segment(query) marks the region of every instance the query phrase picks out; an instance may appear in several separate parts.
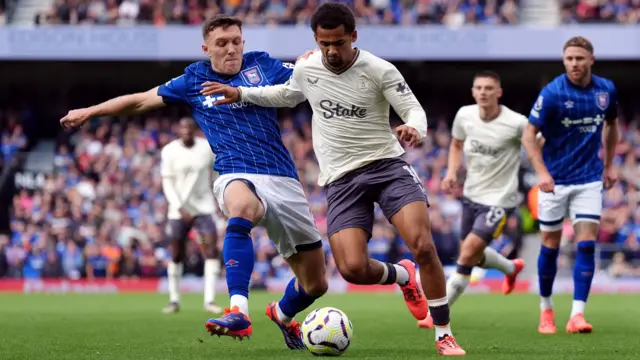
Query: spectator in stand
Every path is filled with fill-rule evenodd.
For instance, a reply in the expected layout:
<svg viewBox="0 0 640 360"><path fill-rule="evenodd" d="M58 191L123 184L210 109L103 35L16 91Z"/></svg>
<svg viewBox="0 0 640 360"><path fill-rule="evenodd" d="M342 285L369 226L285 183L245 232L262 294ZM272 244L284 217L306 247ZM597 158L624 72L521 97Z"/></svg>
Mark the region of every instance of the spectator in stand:
<svg viewBox="0 0 640 360"><path fill-rule="evenodd" d="M41 189L19 191L13 200L10 238L0 238L0 257L4 257L6 277L41 277L60 272L67 278L130 278L164 276L171 255L164 234L167 204L162 193L159 172L159 150L176 136L177 128L165 114L159 113L140 119L125 118L83 128L66 143L59 144L54 159L55 172L48 175ZM621 180L618 186L606 194L600 239L601 270L610 269L612 273L638 277L640 211L636 211L640 184L640 131L637 127L640 121L635 121L624 129L625 136L618 145L616 162ZM446 171L447 152L451 135L447 123L435 121L437 129L430 132L422 147L408 150L405 158L424 180L431 204L432 231L443 264L453 264L456 257L460 222L459 194L452 196L439 192L441 178ZM318 167L312 148L308 108L301 107L281 115L283 139L293 156L314 217L322 235L326 236L326 201L323 189L317 186ZM286 278L291 271L277 254L264 229L256 228L252 234L257 261L252 278L255 286L265 286L269 277ZM409 250L378 211L372 240L369 245L372 256L389 261L411 256ZM509 222L503 236L493 245L499 250L509 254L523 237L517 213ZM185 272L197 276L202 275L202 258L196 233L191 233ZM572 232L567 230L561 266L569 267L575 246ZM328 274L337 276L336 266L327 245ZM218 213L219 229L225 229L224 218Z"/></svg>
<svg viewBox="0 0 640 360"><path fill-rule="evenodd" d="M248 25L308 25L313 11L326 0L177 0L55 0L51 8L36 15L35 23L39 25L52 24L116 24L120 25L143 24L165 25L178 24L199 25L207 18L219 13L231 14L240 18ZM341 0L352 8L359 23L366 24L398 25L427 24L444 24L450 26L460 26L466 24L517 24L519 8L516 0Z"/></svg>
<svg viewBox="0 0 640 360"><path fill-rule="evenodd" d="M640 0L563 0L561 3L561 23L565 24L582 23L607 23L638 24L640 21Z"/></svg>

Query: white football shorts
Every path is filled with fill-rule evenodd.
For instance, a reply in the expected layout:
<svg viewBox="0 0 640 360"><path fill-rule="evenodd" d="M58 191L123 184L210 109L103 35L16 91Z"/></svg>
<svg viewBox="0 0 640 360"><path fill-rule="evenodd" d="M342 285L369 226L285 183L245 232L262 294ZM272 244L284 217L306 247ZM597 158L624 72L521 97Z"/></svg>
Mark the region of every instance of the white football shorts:
<svg viewBox="0 0 640 360"><path fill-rule="evenodd" d="M538 215L540 226L540 230L546 232L561 230L565 216L569 216L573 224L583 221L597 223L599 224L602 210L603 196L603 185L601 181L577 185L555 185L553 193L546 193L538 190Z"/></svg>
<svg viewBox="0 0 640 360"><path fill-rule="evenodd" d="M235 180L243 180L252 183L255 187L256 194L262 202L265 209L265 215L258 225L266 228L268 236L283 257L287 258L299 252L321 247L321 236L316 226L307 200L300 183L292 178L278 176L257 174L225 174L216 179L214 186L214 194L221 209L225 215L229 216L224 200L224 192L229 183Z"/></svg>

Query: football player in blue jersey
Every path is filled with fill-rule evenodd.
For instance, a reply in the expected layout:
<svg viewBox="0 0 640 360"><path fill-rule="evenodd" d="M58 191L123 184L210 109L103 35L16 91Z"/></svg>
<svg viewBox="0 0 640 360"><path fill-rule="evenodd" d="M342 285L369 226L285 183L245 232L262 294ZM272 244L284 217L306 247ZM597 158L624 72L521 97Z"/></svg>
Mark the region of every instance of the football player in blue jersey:
<svg viewBox="0 0 640 360"><path fill-rule="evenodd" d="M529 122L523 134L522 143L538 175L539 187L538 210L542 241L538 262L538 273L541 302L540 333L551 334L556 332L556 328L551 295L557 268L557 261L564 219L568 214L574 226L577 251L574 269L574 297L571 315L565 330L570 333L590 333L593 328L584 318L585 307L595 269L595 245L602 208L602 191L612 187L617 179L613 167L613 161L618 140L617 107L617 91L612 81L592 74L591 68L594 62L593 44L583 37L573 37L565 43L563 58L566 73L557 77L543 88L530 113ZM539 131L546 140L542 149L536 144L536 137ZM604 145L604 163L599 157L600 147Z"/></svg>
<svg viewBox="0 0 640 360"><path fill-rule="evenodd" d="M213 107L217 97L201 95L202 83L214 81L237 86L259 86L284 83L291 77L293 64L283 63L262 52L250 52L243 54L242 22L233 16L217 15L203 23L203 51L210 60L196 62L188 66L183 74L149 91L117 97L95 106L70 111L60 122L64 128L81 126L92 118L108 115L140 114L173 103L187 104L192 108L193 116L205 135L216 157L214 168L220 175L214 185L214 192L221 209L229 217L223 248L223 254L231 305L221 318L208 320L205 325L210 334L243 339L253 335L248 304L249 284L254 264L254 250L250 232L255 225L265 226L269 236L296 276L288 285L282 300L267 305L266 314L282 330L287 346L292 349L304 349L299 324L292 318L326 292L328 285L325 276L325 259L320 235L316 227L292 158L282 141L275 108L263 108L246 102Z"/></svg>

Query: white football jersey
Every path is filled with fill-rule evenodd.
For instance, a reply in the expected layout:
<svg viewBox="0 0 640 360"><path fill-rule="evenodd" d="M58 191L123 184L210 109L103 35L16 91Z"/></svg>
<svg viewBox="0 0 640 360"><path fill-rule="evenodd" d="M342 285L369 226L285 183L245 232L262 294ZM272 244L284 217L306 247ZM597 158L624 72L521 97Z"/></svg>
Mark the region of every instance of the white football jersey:
<svg viewBox="0 0 640 360"><path fill-rule="evenodd" d="M528 121L526 117L501 105L501 111L497 118L490 121L485 121L480 118L478 105L470 105L461 107L455 117L452 130L453 138L464 141L464 152L467 168L467 174L463 191L464 196L474 202L489 206L498 206L508 208L518 206L518 174L521 157L521 136Z"/></svg>
<svg viewBox="0 0 640 360"><path fill-rule="evenodd" d="M317 52L296 63L292 76L287 84L263 87L240 87L242 100L261 106L282 107L292 107L307 99L313 111L312 122L312 133L314 150L320 166L319 185L324 186L340 178L349 172L362 167L376 160L401 156L405 152L389 124L390 104L406 124L416 129L422 138L426 137L427 125L426 114L418 101L407 85L403 77L394 65L366 51L358 50L351 64L338 74L325 65L321 53Z"/></svg>
<svg viewBox="0 0 640 360"><path fill-rule="evenodd" d="M172 181L169 189L163 180L163 189L169 203L168 219L181 219L179 209L181 205L194 216L199 215L214 214L216 210L216 205L213 193L212 183L214 155L208 142L204 139L196 137L194 146L187 148L179 138L164 146L161 152L161 177Z"/></svg>

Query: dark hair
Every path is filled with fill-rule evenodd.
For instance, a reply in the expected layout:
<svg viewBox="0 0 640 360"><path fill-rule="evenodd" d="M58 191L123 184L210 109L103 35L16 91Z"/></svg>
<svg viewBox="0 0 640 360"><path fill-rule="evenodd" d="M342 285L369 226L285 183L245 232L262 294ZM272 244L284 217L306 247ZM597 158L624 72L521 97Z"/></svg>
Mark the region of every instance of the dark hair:
<svg viewBox="0 0 640 360"><path fill-rule="evenodd" d="M330 2L324 4L318 8L311 18L311 27L314 33L315 33L318 27L325 29L332 30L344 25L345 33L352 33L355 29L356 24L354 15L346 5L338 2Z"/></svg>
<svg viewBox="0 0 640 360"><path fill-rule="evenodd" d="M211 17L204 22L202 28L202 34L204 39L206 39L209 33L217 28L221 27L225 29L231 26L238 26L242 31L243 22L239 18L232 16L222 14L218 14Z"/></svg>
<svg viewBox="0 0 640 360"><path fill-rule="evenodd" d="M499 75L495 72L490 70L487 70L476 73L474 77L474 81L478 78L489 78L494 80L499 83L501 83L501 79Z"/></svg>
<svg viewBox="0 0 640 360"><path fill-rule="evenodd" d="M564 51L569 47L577 47L582 48L586 50L591 54L595 53L594 52L594 48L592 44L589 40L584 37L580 36L575 36L577 37L573 37L566 42L563 48L563 52Z"/></svg>

